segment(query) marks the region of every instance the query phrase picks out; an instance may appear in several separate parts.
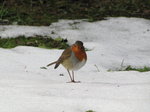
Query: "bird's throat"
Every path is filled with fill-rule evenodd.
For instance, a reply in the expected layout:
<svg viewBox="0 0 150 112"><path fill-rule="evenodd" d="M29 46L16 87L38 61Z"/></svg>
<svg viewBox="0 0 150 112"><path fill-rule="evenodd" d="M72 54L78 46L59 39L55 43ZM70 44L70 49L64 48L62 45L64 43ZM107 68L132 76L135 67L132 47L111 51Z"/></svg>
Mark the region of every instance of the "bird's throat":
<svg viewBox="0 0 150 112"><path fill-rule="evenodd" d="M81 61L84 59L86 60L87 57L85 51L78 48L74 48L73 46L72 50L77 58L78 59Z"/></svg>

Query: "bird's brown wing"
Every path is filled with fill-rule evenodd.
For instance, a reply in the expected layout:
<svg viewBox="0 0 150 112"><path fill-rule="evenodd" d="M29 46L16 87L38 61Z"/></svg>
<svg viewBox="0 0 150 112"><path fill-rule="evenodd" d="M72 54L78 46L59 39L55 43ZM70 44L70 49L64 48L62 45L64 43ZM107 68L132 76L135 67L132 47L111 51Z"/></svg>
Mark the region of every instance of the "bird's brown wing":
<svg viewBox="0 0 150 112"><path fill-rule="evenodd" d="M65 50L63 52L59 59L58 59L54 68L56 69L64 60L70 57L72 52L71 47L70 47Z"/></svg>

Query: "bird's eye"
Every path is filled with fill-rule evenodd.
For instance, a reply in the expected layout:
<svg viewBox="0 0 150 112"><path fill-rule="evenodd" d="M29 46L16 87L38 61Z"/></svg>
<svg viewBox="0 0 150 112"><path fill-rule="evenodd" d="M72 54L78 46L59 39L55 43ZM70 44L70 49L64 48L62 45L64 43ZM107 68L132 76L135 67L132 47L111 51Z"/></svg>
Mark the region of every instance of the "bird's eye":
<svg viewBox="0 0 150 112"><path fill-rule="evenodd" d="M82 47L81 45L80 49L84 49L83 45Z"/></svg>

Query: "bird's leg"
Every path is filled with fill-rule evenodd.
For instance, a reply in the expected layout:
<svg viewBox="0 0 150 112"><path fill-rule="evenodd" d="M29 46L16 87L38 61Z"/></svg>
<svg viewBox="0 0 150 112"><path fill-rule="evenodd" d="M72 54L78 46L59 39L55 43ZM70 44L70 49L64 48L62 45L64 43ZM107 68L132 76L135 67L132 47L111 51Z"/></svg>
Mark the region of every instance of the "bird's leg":
<svg viewBox="0 0 150 112"><path fill-rule="evenodd" d="M67 70L70 77L72 83L72 78L70 73L68 69Z"/></svg>
<svg viewBox="0 0 150 112"><path fill-rule="evenodd" d="M74 71L72 71L72 78L70 72L67 68L67 70L71 80L72 81L66 83L80 83L80 81L75 81L74 78Z"/></svg>
<svg viewBox="0 0 150 112"><path fill-rule="evenodd" d="M74 71L72 71L72 82L75 83L80 83L80 81L75 81L74 78Z"/></svg>
<svg viewBox="0 0 150 112"><path fill-rule="evenodd" d="M72 82L75 82L74 77L74 71L72 71Z"/></svg>

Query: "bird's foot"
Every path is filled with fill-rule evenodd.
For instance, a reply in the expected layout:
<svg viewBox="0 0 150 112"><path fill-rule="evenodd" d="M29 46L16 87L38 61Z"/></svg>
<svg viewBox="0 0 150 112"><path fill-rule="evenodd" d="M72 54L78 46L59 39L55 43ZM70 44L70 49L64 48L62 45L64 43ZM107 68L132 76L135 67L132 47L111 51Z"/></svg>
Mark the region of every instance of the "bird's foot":
<svg viewBox="0 0 150 112"><path fill-rule="evenodd" d="M72 80L68 82L66 83L81 83L81 81L76 81Z"/></svg>

